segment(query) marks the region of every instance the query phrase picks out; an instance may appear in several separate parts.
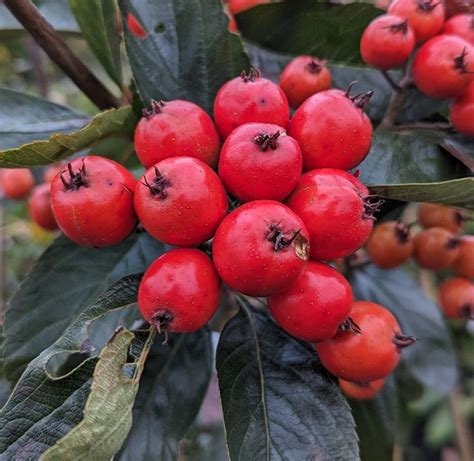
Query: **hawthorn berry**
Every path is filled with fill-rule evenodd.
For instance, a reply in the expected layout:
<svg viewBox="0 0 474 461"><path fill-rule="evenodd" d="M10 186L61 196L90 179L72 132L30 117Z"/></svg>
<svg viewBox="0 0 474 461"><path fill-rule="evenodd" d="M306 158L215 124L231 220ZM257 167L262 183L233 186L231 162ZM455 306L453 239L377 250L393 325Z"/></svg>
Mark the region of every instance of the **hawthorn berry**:
<svg viewBox="0 0 474 461"><path fill-rule="evenodd" d="M343 275L328 265L310 260L303 272L293 285L286 291L268 297L268 305L270 312L280 327L291 335L303 340L314 342L326 340L334 336L349 313L353 302L352 288Z"/></svg>
<svg viewBox="0 0 474 461"><path fill-rule="evenodd" d="M137 221L133 205L133 197L136 181L132 174L121 165L112 160L97 156L87 156L73 160L56 176L51 184L51 203L54 216L61 231L70 239L79 245L95 247L102 247L114 245L125 239L134 229Z"/></svg>
<svg viewBox="0 0 474 461"><path fill-rule="evenodd" d="M250 296L268 296L288 290L303 271L307 263L309 252L308 233L302 220L287 207L279 202L268 200L257 200L245 204L231 212L222 222L216 232L213 242L213 257L216 268L223 281L232 288Z"/></svg>
<svg viewBox="0 0 474 461"><path fill-rule="evenodd" d="M145 273L141 281L138 292L138 307L145 320L156 327L160 331L182 333L193 332L204 326L210 319L217 309L220 300L221 288L221 283L211 260L204 252L196 249L174 249L164 254L154 261Z"/></svg>
<svg viewBox="0 0 474 461"><path fill-rule="evenodd" d="M240 126L233 131L224 143L220 156L218 172L228 192L243 202L260 199L284 200L295 187L302 173L302 154L298 144L294 139L287 135L285 130L276 125L257 123L249 123Z"/></svg>
<svg viewBox="0 0 474 461"><path fill-rule="evenodd" d="M443 33L456 35L464 39L472 45L474 45L474 14L469 14L459 14L452 17L445 22L443 28Z"/></svg>
<svg viewBox="0 0 474 461"><path fill-rule="evenodd" d="M136 212L145 230L158 240L171 245L188 247L198 245L210 239L214 234L219 224L227 213L228 203L226 192L219 177L210 167L200 160L189 157L173 157L164 160L151 167L139 180L136 187L134 200Z"/></svg>
<svg viewBox="0 0 474 461"><path fill-rule="evenodd" d="M145 30L142 25L132 13L128 13L126 19L127 25L131 33L135 36L142 39L146 37L147 36L147 32Z"/></svg>
<svg viewBox="0 0 474 461"><path fill-rule="evenodd" d="M389 14L398 16L407 19L409 24L414 31L417 43L422 43L436 35L441 31L445 18L445 11L443 3L436 0L394 0L391 4L388 10Z"/></svg>
<svg viewBox="0 0 474 461"><path fill-rule="evenodd" d="M397 16L387 14L375 18L365 29L360 42L360 50L363 60L369 65L376 68L384 70L392 69L401 65L406 61L413 51L415 44L415 36L413 31L408 24L408 21Z"/></svg>
<svg viewBox="0 0 474 461"><path fill-rule="evenodd" d="M353 382L369 382L384 378L395 369L399 362L401 349L415 342L415 338L403 335L396 319L386 308L378 304L366 301L358 301L353 304L350 314L350 319L333 338L315 344L316 351L322 363L326 369L339 378Z"/></svg>
<svg viewBox="0 0 474 461"><path fill-rule="evenodd" d="M467 136L474 137L474 81L467 88L464 93L453 102L450 107L450 119L455 129L459 132Z"/></svg>
<svg viewBox="0 0 474 461"><path fill-rule="evenodd" d="M29 169L17 168L11 169L4 169L2 173L1 182L4 196L9 199L18 200L26 198L32 190L35 183L33 175Z"/></svg>
<svg viewBox="0 0 474 461"><path fill-rule="evenodd" d="M440 35L430 40L421 46L414 59L412 66L412 72L415 83L419 90L428 96L437 99L445 99L455 97L461 95L467 88L472 79L474 68L474 51L471 45L462 38L452 35Z"/></svg>
<svg viewBox="0 0 474 461"><path fill-rule="evenodd" d="M384 385L385 381L386 380L382 379L364 383L356 383L340 379L339 380L339 385L344 394L348 397L357 400L371 400L377 395Z"/></svg>
<svg viewBox="0 0 474 461"><path fill-rule="evenodd" d="M463 236L458 238L459 244L458 254L454 262L454 269L457 275L461 277L474 278L474 236Z"/></svg>
<svg viewBox="0 0 474 461"><path fill-rule="evenodd" d="M178 100L159 102L152 100L150 109L144 110L144 115L139 122L135 130L134 140L135 148L138 158L145 167L149 168L160 161L171 157L184 156L196 158L203 161L213 168L217 166L220 147L221 142L214 123L207 113L194 103L188 101Z"/></svg>
<svg viewBox="0 0 474 461"><path fill-rule="evenodd" d="M229 9L232 14L237 14L241 12L252 8L258 5L263 4L270 3L271 0L228 0L228 5Z"/></svg>
<svg viewBox="0 0 474 461"><path fill-rule="evenodd" d="M307 98L318 92L329 89L332 81L331 74L326 65L326 61L318 59L314 57L305 55L306 56L299 56L293 59L286 65L281 74L280 79L280 85L287 97L291 107L296 108L300 106Z"/></svg>
<svg viewBox="0 0 474 461"><path fill-rule="evenodd" d="M288 101L284 93L280 87L271 81L260 76L259 70L251 68L248 73L244 72L238 77L227 82L219 89L214 102L214 117L219 132L223 139L227 138L233 130L244 123L257 122L274 124L286 129L288 125L290 115Z"/></svg>
<svg viewBox="0 0 474 461"><path fill-rule="evenodd" d="M438 227L432 227L421 232L416 235L414 241L414 259L419 266L426 269L437 270L445 269L452 266L458 254L459 240L450 232L445 229Z"/></svg>
<svg viewBox="0 0 474 461"><path fill-rule="evenodd" d="M439 227L443 228L453 233L457 233L461 231L466 220L465 215L462 210L457 209L438 204L424 203L418 207L418 218L420 223L424 228Z"/></svg>
<svg viewBox="0 0 474 461"><path fill-rule="evenodd" d="M440 286L439 296L440 300L440 304L443 311L448 318L457 319L474 319L474 284L468 280L463 278L451 278L444 281Z"/></svg>
<svg viewBox="0 0 474 461"><path fill-rule="evenodd" d="M381 202L377 199L362 192L367 190L362 184L357 185L358 180L349 174L342 171L327 169L311 171L303 175L295 189L286 201L287 205L300 217L307 227L310 238L310 254L313 259L331 260L352 254L364 244L372 232L374 219L374 214ZM331 175L335 176L331 183Z"/></svg>
<svg viewBox="0 0 474 461"><path fill-rule="evenodd" d="M28 208L30 217L37 225L46 230L54 230L58 228L52 209L51 204L50 193L51 185L48 183L38 185L34 188L28 202Z"/></svg>
<svg viewBox="0 0 474 461"><path fill-rule="evenodd" d="M402 223L394 221L388 221L376 226L367 243L367 251L373 263L378 266L387 269L398 267L405 262L412 256L414 245L413 241L410 236L408 227Z"/></svg>
<svg viewBox="0 0 474 461"><path fill-rule="evenodd" d="M290 123L289 135L296 139L300 146L303 154L303 170L307 171L318 168L335 168L347 170L357 166L366 156L371 148L372 140L372 124L363 109L372 95L372 91L350 96L350 88L345 92L338 90L327 90L316 94L307 99L296 111Z"/></svg>

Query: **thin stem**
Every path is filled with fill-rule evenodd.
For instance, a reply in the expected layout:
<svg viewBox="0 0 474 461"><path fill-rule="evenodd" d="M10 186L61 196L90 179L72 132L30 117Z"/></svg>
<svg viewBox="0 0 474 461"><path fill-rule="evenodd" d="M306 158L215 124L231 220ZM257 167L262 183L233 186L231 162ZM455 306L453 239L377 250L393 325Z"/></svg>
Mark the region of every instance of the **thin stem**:
<svg viewBox="0 0 474 461"><path fill-rule="evenodd" d="M390 74L386 70L382 70L381 73L385 79L392 88L392 89L397 91L401 89L399 85L394 81Z"/></svg>
<svg viewBox="0 0 474 461"><path fill-rule="evenodd" d="M91 72L88 68L72 51L62 38L44 18L30 0L4 0L4 4L44 50L55 64L59 66L89 98L89 99L101 109L120 106L118 101L96 77Z"/></svg>
<svg viewBox="0 0 474 461"><path fill-rule="evenodd" d="M393 129L400 131L404 131L420 129L429 129L444 130L448 130L452 129L452 125L447 122L414 122L416 123L405 124L394 126Z"/></svg>

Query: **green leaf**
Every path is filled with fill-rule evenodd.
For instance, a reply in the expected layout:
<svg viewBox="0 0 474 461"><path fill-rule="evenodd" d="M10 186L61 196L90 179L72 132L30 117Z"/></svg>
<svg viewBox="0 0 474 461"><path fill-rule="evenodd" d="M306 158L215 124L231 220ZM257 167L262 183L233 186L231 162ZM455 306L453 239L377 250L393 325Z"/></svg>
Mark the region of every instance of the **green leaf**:
<svg viewBox="0 0 474 461"><path fill-rule="evenodd" d="M359 51L359 42L365 28L370 21L384 12L367 3L352 3L344 5L312 0L289 0L270 4L264 4L238 14L236 18L240 30L243 36L250 41L275 51L298 55L307 54L329 59L333 62L358 64L362 63Z"/></svg>
<svg viewBox="0 0 474 461"><path fill-rule="evenodd" d="M449 393L456 384L458 377L457 361L455 351L445 322L438 306L426 297L418 285L405 269L389 270L379 269L372 265L368 265L355 271L350 279L356 298L376 302L388 308L397 318L404 334L416 336L420 341L403 351L402 360L410 374L422 384L445 394Z"/></svg>
<svg viewBox="0 0 474 461"><path fill-rule="evenodd" d="M120 0L119 4L122 11L125 41L131 67L137 87L145 106L152 99L160 100L183 99L193 101L211 114L215 95L222 84L249 68L249 61L243 50L240 38L228 31L228 17L224 14L220 0L162 0L158 2L134 2L133 7L131 0ZM126 26L126 16L131 11L149 34L144 39L133 36Z"/></svg>
<svg viewBox="0 0 474 461"><path fill-rule="evenodd" d="M265 312L253 310L248 303L241 303L240 312L228 322L221 335L218 347L216 363L230 458L234 460L267 459L298 460L317 459L349 461L359 459L356 434L350 410L337 385L320 364L313 348L308 344L297 341L278 328Z"/></svg>
<svg viewBox="0 0 474 461"><path fill-rule="evenodd" d="M141 234L112 247L100 249L94 249L79 247L64 237L58 238L55 243L46 250L11 300L5 317L4 332L6 339L4 346L5 374L13 382L17 380L27 364L44 349L53 343L81 310L116 281L126 275L133 273L143 272L154 259L164 252L164 246L146 234Z"/></svg>
<svg viewBox="0 0 474 461"><path fill-rule="evenodd" d="M61 461L65 459L86 460L91 459L108 461L118 452L132 425L132 409L139 386L141 375L144 367L144 363L153 341L154 331L150 330L147 341L142 348L140 356L133 362L128 362L128 354L129 348L135 336L131 331L121 329L102 351L94 371L90 393L84 409L84 416L81 422L41 456L41 461ZM131 377L124 373L124 366L133 367L133 373Z"/></svg>
<svg viewBox="0 0 474 461"><path fill-rule="evenodd" d="M122 83L122 73L120 55L120 37L118 29L115 0L70 0L71 8L81 29L83 35L91 49L108 74L121 89Z"/></svg>
<svg viewBox="0 0 474 461"><path fill-rule="evenodd" d="M92 351L88 334L88 326L104 317L107 313L134 307L140 278L135 275L123 278L83 311L59 339L30 363L21 377L7 403L0 413L0 459L36 459L80 422L83 416L82 412L90 389L92 374L98 358L90 355ZM63 354L72 355L81 355L83 359L71 370L58 376L52 376L47 369L48 363Z"/></svg>
<svg viewBox="0 0 474 461"><path fill-rule="evenodd" d="M119 134L131 134L136 123L136 119L131 107L127 106L119 109L110 109L95 115L89 123L79 130L68 134L56 133L58 123L49 124L46 112L39 115L43 121L32 127L35 131L33 136L28 133L29 138L41 139L50 135L49 140L36 140L15 148L8 148L0 151L0 167L29 167L46 165L67 157L76 152L87 148L108 137ZM5 137L12 135L14 140L16 136L22 136L34 123L24 126L18 119L13 132L6 132ZM23 106L23 115L27 110L35 111L34 100L28 107ZM7 117L7 107L1 107L2 117ZM10 106L14 101L10 99Z"/></svg>
<svg viewBox="0 0 474 461"><path fill-rule="evenodd" d="M115 459L122 461L145 461L150 460L171 461L177 458L178 442L184 435L197 414L207 389L211 373L213 356L209 330L201 329L195 333L170 336L169 345L163 345L160 341L156 341L151 350L145 366L133 412L133 423L131 431L121 451Z"/></svg>

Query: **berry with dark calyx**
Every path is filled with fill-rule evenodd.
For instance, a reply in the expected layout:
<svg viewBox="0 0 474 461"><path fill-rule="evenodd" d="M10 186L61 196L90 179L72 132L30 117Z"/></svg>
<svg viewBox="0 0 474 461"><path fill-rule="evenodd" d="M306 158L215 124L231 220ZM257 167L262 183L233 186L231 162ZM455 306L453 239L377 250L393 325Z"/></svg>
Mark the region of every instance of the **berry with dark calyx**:
<svg viewBox="0 0 474 461"><path fill-rule="evenodd" d="M145 273L141 281L138 293L138 307L145 320L156 327L159 332L185 333L195 331L205 326L217 309L220 300L221 290L221 283L210 258L202 251L195 249L176 249L167 252L154 261Z"/></svg>
<svg viewBox="0 0 474 461"><path fill-rule="evenodd" d="M229 193L243 202L260 199L283 200L289 195L296 185L301 175L302 169L302 155L298 144L294 139L287 135L284 129L275 125L259 123L249 123L236 128L227 139L222 149L219 162L219 175Z"/></svg>
<svg viewBox="0 0 474 461"><path fill-rule="evenodd" d="M291 335L303 340L315 342L329 339L336 334L341 324L346 318L351 308L353 300L352 289L345 277L328 265L313 261L309 261L303 273L287 291L268 297L268 305L270 312L280 327Z"/></svg>
<svg viewBox="0 0 474 461"><path fill-rule="evenodd" d="M302 219L308 230L310 238L310 254L313 259L326 260L331 260L352 254L366 242L372 231L374 223L374 214L382 202L377 198L370 196L365 186L350 174L339 170L322 169L311 171L303 175L295 189L286 201L287 205Z"/></svg>
<svg viewBox="0 0 474 461"><path fill-rule="evenodd" d="M359 400L369 400L373 399L377 395L384 385L385 381L384 379L381 379L369 382L361 383L356 383L340 379L339 380L339 385L344 394L348 397L352 399Z"/></svg>
<svg viewBox="0 0 474 461"><path fill-rule="evenodd" d="M372 262L379 267L387 269L398 267L405 262L412 256L414 245L413 240L410 236L408 227L402 223L394 221L388 221L374 227L372 234L369 239L367 245L367 251Z"/></svg>
<svg viewBox="0 0 474 461"><path fill-rule="evenodd" d="M137 125L134 136L135 149L138 157L142 164L147 168L167 158L181 156L193 157L203 161L213 168L217 166L218 159L221 142L213 121L205 111L195 104L189 101L177 100L161 102L151 100L151 108L144 110L144 115Z"/></svg>
<svg viewBox="0 0 474 461"><path fill-rule="evenodd" d="M428 96L437 99L445 99L460 96L467 88L469 84L473 79L474 65L474 50L472 46L462 38L452 35L440 35L426 42L418 51L413 61L412 70L414 81L419 90Z"/></svg>
<svg viewBox="0 0 474 461"><path fill-rule="evenodd" d="M454 262L454 269L457 275L461 277L474 278L474 236L468 235L470 236L462 236L458 238L459 245L458 250L458 254Z"/></svg>
<svg viewBox="0 0 474 461"><path fill-rule="evenodd" d="M456 35L464 39L472 45L474 45L474 14L464 13L466 14L459 14L452 17L445 22L443 28L443 33Z"/></svg>
<svg viewBox="0 0 474 461"><path fill-rule="evenodd" d="M320 168L335 168L346 170L354 168L367 156L372 144L372 124L363 110L373 92L364 92L353 95L350 94L352 84L346 92L339 90L329 90L318 93L307 99L296 111L290 123L289 134L299 142L303 155L303 165L304 171Z"/></svg>
<svg viewBox="0 0 474 461"><path fill-rule="evenodd" d="M326 61L310 56L299 56L293 59L286 65L281 74L280 79L280 85L287 97L291 107L296 108L300 106L307 98L321 91L329 89L332 81L331 74L326 64Z"/></svg>
<svg viewBox="0 0 474 461"><path fill-rule="evenodd" d="M462 95L457 98L450 106L450 119L453 126L458 132L474 138L474 81L467 88Z"/></svg>
<svg viewBox="0 0 474 461"><path fill-rule="evenodd" d="M308 233L304 224L289 208L279 202L268 200L259 200L244 204L229 214L222 222L216 232L212 249L213 257L216 268L223 281L233 289L251 296L268 296L288 290L305 269L309 255L309 244Z"/></svg>
<svg viewBox="0 0 474 461"><path fill-rule="evenodd" d="M30 217L37 225L46 230L54 230L58 228L51 206L50 193L51 185L48 183L38 185L34 188L28 202L28 209Z"/></svg>
<svg viewBox="0 0 474 461"><path fill-rule="evenodd" d="M136 211L141 223L147 232L158 240L171 245L189 247L201 244L213 237L215 231L227 212L228 208L228 200L223 184L215 172L203 162L197 159L189 157L174 157L163 160L152 167L138 180L134 202Z"/></svg>
<svg viewBox="0 0 474 461"><path fill-rule="evenodd" d="M2 187L4 196L9 199L18 200L24 199L29 195L33 188L35 183L33 175L29 169L17 168L11 169L3 169L1 177L1 187Z"/></svg>
<svg viewBox="0 0 474 461"><path fill-rule="evenodd" d="M407 19L409 24L414 31L417 43L422 43L439 33L442 29L445 18L445 9L442 1L432 0L394 0L388 9L388 13L394 15Z"/></svg>
<svg viewBox="0 0 474 461"><path fill-rule="evenodd" d="M353 305L349 315L352 320L359 328L361 332L341 331L329 340L315 344L317 353L322 363L326 369L339 378L353 382L369 382L384 378L392 372L399 363L401 350L415 342L416 338L403 335L396 319L387 309L378 304L366 301L357 301Z"/></svg>
<svg viewBox="0 0 474 461"><path fill-rule="evenodd" d="M249 72L242 72L241 76L233 79L224 84L218 92L214 101L214 117L219 132L223 139L227 138L234 129L243 124L254 122L274 124L286 129L288 125L290 115L288 101L284 93L280 87L271 81L260 76L260 70L251 68Z"/></svg>
<svg viewBox="0 0 474 461"><path fill-rule="evenodd" d="M441 308L447 317L453 319L474 319L474 284L467 279L461 278L451 278L444 281L440 286L439 296Z"/></svg>
<svg viewBox="0 0 474 461"><path fill-rule="evenodd" d="M373 20L365 29L360 42L360 50L363 60L369 65L376 68L384 70L392 69L401 65L410 57L415 45L415 36L406 19L391 15L382 15Z"/></svg>
<svg viewBox="0 0 474 461"><path fill-rule="evenodd" d="M133 35L141 39L145 38L148 35L146 31L143 27L142 25L132 13L128 13L126 19L127 24L128 28Z"/></svg>
<svg viewBox="0 0 474 461"><path fill-rule="evenodd" d="M132 174L121 165L112 160L97 156L88 156L72 160L54 179L51 185L51 202L54 215L60 229L67 237L79 245L94 247L104 247L114 245L125 239L134 229L137 221L133 205L133 197L136 181Z"/></svg>
<svg viewBox="0 0 474 461"><path fill-rule="evenodd" d="M241 12L252 8L258 5L263 4L270 3L271 0L228 0L228 5L229 9L232 14L237 14Z"/></svg>
<svg viewBox="0 0 474 461"><path fill-rule="evenodd" d="M432 227L421 232L416 235L414 241L414 259L419 266L426 269L435 270L445 269L452 266L458 254L459 240L454 234L440 227Z"/></svg>
<svg viewBox="0 0 474 461"><path fill-rule="evenodd" d="M463 211L458 209L438 204L426 203L422 203L418 209L418 218L420 223L424 228L439 227L443 228L453 233L457 233L461 231L466 220L466 217Z"/></svg>

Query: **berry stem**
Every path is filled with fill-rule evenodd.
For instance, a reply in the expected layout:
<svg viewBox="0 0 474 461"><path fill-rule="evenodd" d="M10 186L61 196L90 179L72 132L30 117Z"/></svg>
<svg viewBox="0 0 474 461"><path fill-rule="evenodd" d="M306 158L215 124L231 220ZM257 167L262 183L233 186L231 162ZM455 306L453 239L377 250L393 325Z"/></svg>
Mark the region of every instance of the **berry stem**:
<svg viewBox="0 0 474 461"><path fill-rule="evenodd" d="M400 332L396 332L392 341L396 346L398 350L400 350L413 344L419 340L415 337L401 334Z"/></svg>

